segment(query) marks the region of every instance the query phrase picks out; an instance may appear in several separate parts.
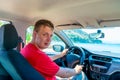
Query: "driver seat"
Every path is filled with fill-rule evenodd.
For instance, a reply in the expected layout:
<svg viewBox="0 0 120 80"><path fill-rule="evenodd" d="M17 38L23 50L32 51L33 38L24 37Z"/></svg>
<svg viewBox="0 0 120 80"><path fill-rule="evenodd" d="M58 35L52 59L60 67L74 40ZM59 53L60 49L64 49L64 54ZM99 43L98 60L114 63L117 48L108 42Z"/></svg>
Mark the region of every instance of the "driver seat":
<svg viewBox="0 0 120 80"><path fill-rule="evenodd" d="M15 48L17 47L18 41L18 34L15 28L12 24L7 24L3 25L0 29L0 80L45 80L43 76L32 67L27 61Z"/></svg>

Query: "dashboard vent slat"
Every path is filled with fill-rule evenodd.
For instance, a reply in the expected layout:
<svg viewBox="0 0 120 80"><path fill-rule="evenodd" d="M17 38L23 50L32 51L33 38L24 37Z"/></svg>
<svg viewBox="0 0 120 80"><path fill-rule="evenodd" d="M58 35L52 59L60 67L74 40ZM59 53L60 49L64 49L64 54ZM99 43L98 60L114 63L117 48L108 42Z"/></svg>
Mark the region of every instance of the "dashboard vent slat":
<svg viewBox="0 0 120 80"><path fill-rule="evenodd" d="M107 62L111 62L112 60L112 59L108 57L98 56L92 56L92 58L98 60Z"/></svg>

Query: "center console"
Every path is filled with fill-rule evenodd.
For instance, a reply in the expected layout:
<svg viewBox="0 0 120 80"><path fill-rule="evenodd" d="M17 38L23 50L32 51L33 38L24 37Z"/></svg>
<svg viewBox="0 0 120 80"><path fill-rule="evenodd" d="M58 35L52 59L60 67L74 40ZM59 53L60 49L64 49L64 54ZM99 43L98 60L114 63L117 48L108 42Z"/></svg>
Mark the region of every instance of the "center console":
<svg viewBox="0 0 120 80"><path fill-rule="evenodd" d="M97 80L108 80L109 76L109 75L106 74L108 71L111 65L112 59L109 57L97 56L99 55L95 56L97 55L93 55L89 57L90 69L90 74L92 78L92 79Z"/></svg>

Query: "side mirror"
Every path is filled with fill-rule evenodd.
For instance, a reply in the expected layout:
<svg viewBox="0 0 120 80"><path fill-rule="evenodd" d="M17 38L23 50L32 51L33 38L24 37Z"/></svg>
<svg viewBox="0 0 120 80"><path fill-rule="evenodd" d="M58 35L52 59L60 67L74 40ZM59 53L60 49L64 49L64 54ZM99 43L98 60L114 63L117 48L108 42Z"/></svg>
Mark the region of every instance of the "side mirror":
<svg viewBox="0 0 120 80"><path fill-rule="evenodd" d="M61 45L53 45L53 50L57 52L62 52L64 49L65 48Z"/></svg>

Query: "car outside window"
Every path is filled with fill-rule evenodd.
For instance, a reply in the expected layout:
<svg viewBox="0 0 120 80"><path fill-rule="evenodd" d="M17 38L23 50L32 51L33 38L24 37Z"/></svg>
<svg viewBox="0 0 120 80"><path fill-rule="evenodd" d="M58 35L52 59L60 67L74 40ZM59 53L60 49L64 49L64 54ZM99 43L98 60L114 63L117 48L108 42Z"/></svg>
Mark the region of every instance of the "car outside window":
<svg viewBox="0 0 120 80"><path fill-rule="evenodd" d="M120 51L120 36L119 38L120 27L116 27L112 28L114 27L109 27L109 28L89 29L77 29L63 30L64 34L65 33L75 46L83 47L90 50L97 51L103 51L107 52L105 51L119 53Z"/></svg>

